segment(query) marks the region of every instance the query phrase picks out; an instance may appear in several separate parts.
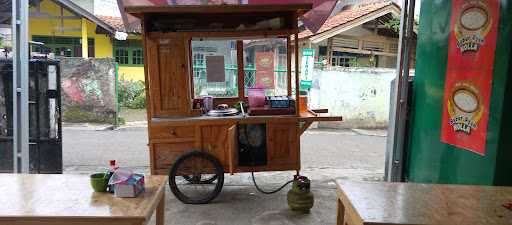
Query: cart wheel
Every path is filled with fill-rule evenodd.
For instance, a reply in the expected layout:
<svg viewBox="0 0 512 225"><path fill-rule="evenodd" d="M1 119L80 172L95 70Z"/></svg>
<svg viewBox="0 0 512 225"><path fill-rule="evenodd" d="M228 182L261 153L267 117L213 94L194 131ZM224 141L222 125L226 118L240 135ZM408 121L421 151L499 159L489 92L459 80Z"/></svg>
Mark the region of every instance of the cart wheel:
<svg viewBox="0 0 512 225"><path fill-rule="evenodd" d="M212 175L208 176L202 175L197 176L193 175L193 176L188 175L184 175L183 178L190 183L195 184L210 184L214 182L217 178L217 175Z"/></svg>
<svg viewBox="0 0 512 225"><path fill-rule="evenodd" d="M169 186L174 195L182 202L188 204L204 204L209 202L219 195L223 186L224 178L224 173L223 168L218 160L213 156L205 152L197 151L192 151L179 157L170 169L169 178ZM192 181L187 181L188 177Z"/></svg>

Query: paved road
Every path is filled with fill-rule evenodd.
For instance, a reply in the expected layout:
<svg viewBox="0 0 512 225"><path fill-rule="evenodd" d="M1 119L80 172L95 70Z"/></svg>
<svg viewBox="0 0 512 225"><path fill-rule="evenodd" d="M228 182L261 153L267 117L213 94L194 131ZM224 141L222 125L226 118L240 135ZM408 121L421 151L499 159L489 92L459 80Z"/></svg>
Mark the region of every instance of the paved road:
<svg viewBox="0 0 512 225"><path fill-rule="evenodd" d="M176 200L168 189L166 220L168 225L288 225L316 225L335 224L336 208L336 191L333 179L376 180L382 179L384 167L385 137L381 136L382 131L344 131L311 129L302 136L301 145L302 173L312 179L312 190L315 195L315 205L310 214L301 214L290 211L286 204L286 195L288 188L274 195L266 195L258 193L253 186L251 177L247 174L225 175L225 185L221 194L214 202L206 205L186 205ZM99 170L106 165L109 159L117 159L121 166L134 167L137 171L147 172L149 163L147 148L147 132L145 127L139 127L110 131L97 131L93 128L75 127L65 127L63 134L64 145L63 158L66 173L88 173ZM267 173L258 173L256 178L260 186L268 190L276 187L292 177L293 172L271 172Z"/></svg>
<svg viewBox="0 0 512 225"><path fill-rule="evenodd" d="M378 179L382 177L384 166L385 138L380 131L368 132L370 135L361 134L361 132L349 131L309 129L302 137L301 146L302 171L306 174L317 180L323 181L335 178L368 179ZM98 131L93 128L79 127L65 127L63 133L63 161L66 171L82 171L86 172L104 167L110 159L116 159L121 166L134 167L138 169L145 170L149 164L149 157L147 143L147 131L145 127L135 127L109 131Z"/></svg>

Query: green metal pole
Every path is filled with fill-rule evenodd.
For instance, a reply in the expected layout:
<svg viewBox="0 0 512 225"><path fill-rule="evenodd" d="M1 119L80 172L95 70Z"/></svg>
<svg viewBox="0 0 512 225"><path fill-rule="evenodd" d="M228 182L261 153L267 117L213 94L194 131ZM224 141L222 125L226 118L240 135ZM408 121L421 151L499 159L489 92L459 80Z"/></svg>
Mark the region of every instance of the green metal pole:
<svg viewBox="0 0 512 225"><path fill-rule="evenodd" d="M116 113L114 125L117 127L119 126L119 119L120 107L118 95L119 88L118 75L119 66L117 62L115 64L115 95Z"/></svg>

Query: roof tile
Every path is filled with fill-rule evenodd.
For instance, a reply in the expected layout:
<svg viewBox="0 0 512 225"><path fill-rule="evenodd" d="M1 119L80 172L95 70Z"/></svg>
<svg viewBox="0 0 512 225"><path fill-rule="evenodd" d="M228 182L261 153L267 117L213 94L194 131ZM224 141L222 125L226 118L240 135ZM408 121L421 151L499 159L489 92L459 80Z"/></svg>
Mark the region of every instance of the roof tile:
<svg viewBox="0 0 512 225"><path fill-rule="evenodd" d="M325 32L364 16L374 12L385 7L394 4L389 0L379 0L381 1L370 2L372 3L361 4L345 10L341 11L335 15L329 18L325 22L316 34L314 34L309 30L307 29L299 33L299 39L305 38L321 33Z"/></svg>
<svg viewBox="0 0 512 225"><path fill-rule="evenodd" d="M125 32L125 27L123 21L121 17L107 16L100 15L96 15L96 17L97 17L114 28L116 31Z"/></svg>

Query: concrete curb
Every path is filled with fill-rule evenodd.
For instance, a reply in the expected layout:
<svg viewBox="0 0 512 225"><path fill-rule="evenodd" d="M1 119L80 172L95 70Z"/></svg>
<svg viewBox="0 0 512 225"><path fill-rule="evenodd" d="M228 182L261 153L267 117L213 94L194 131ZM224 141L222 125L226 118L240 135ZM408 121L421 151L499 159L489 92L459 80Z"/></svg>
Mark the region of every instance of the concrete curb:
<svg viewBox="0 0 512 225"><path fill-rule="evenodd" d="M386 137L387 137L387 130L381 129L350 129L355 133L361 135L369 136Z"/></svg>
<svg viewBox="0 0 512 225"><path fill-rule="evenodd" d="M148 126L148 125L147 121L131 121L133 122L128 122L124 125L117 127L116 130L121 130L133 128L144 128Z"/></svg>
<svg viewBox="0 0 512 225"><path fill-rule="evenodd" d="M114 130L115 126L110 124L101 124L83 123L63 123L63 129L72 130L84 130L99 131L103 131Z"/></svg>

